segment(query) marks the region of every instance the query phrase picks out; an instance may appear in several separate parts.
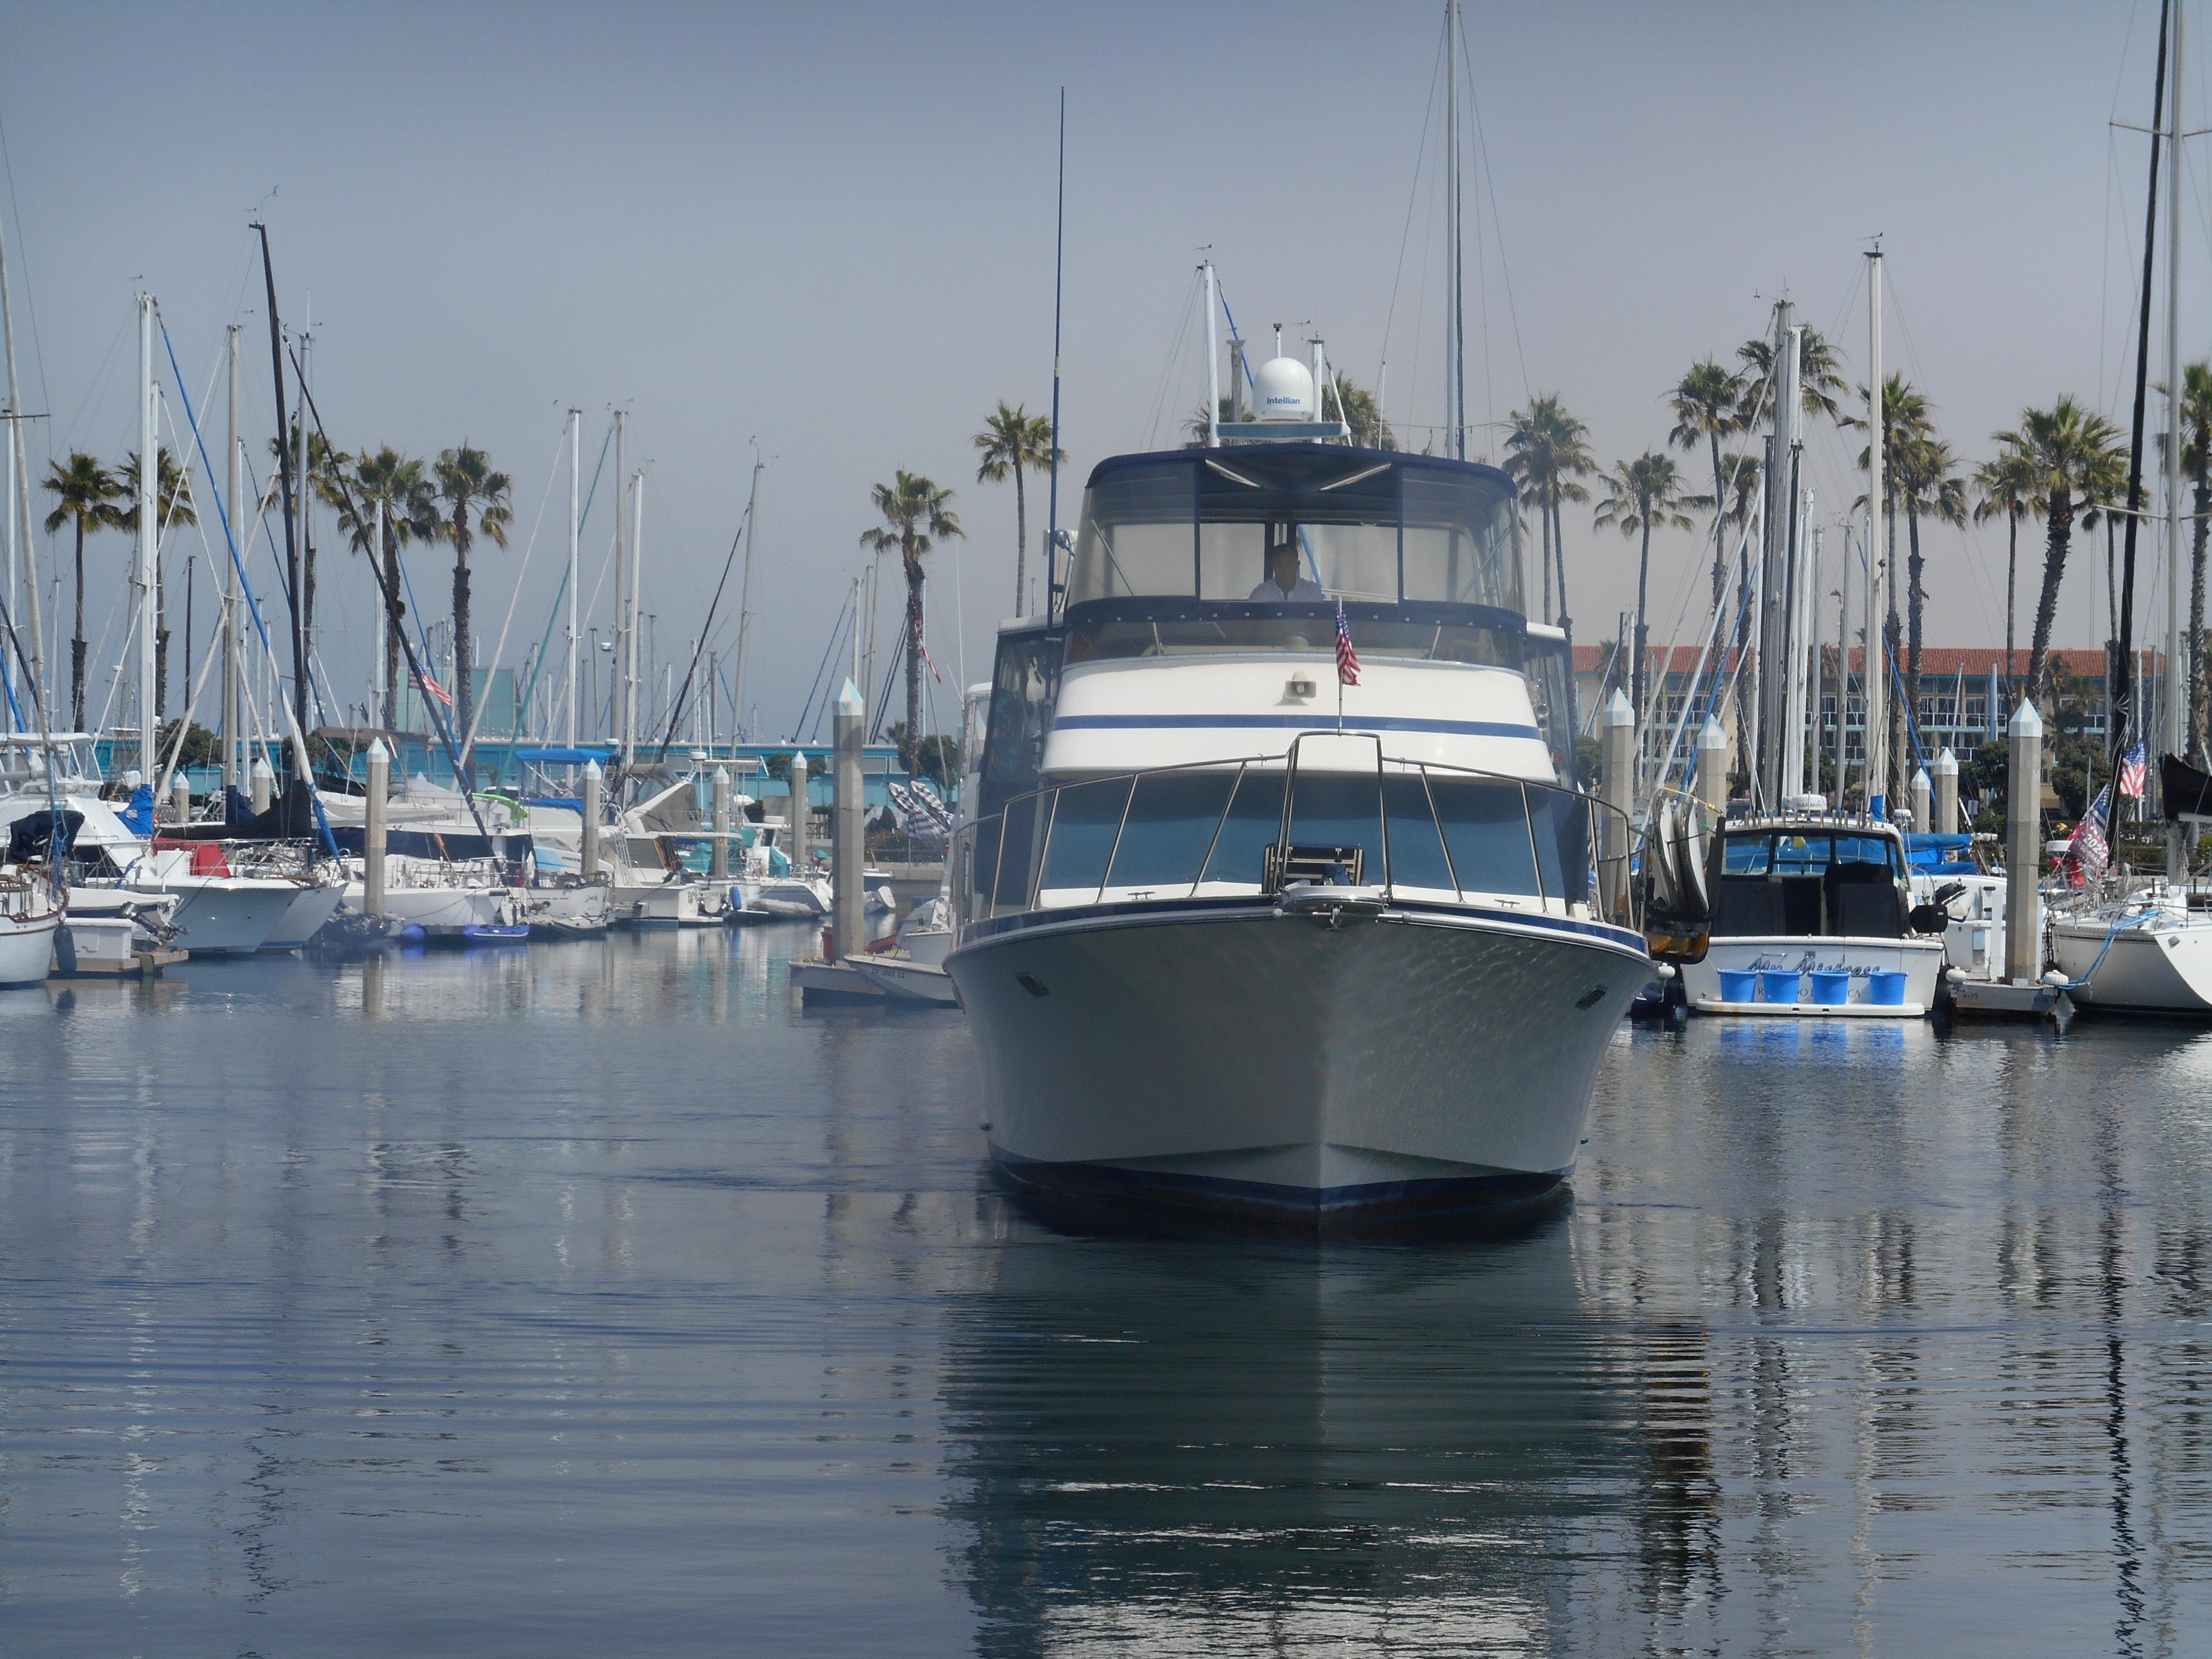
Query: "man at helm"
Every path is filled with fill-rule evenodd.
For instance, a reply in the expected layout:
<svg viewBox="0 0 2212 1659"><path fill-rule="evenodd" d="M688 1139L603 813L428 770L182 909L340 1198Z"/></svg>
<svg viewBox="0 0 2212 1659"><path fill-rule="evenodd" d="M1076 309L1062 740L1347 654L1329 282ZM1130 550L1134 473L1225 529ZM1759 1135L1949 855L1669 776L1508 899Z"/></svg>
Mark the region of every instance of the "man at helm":
<svg viewBox="0 0 2212 1659"><path fill-rule="evenodd" d="M1293 531L1285 525L1272 524L1268 527L1269 543L1267 550L1266 577L1248 594L1248 600L1287 603L1304 601L1323 602L1327 596L1318 582L1301 577L1298 549Z"/></svg>

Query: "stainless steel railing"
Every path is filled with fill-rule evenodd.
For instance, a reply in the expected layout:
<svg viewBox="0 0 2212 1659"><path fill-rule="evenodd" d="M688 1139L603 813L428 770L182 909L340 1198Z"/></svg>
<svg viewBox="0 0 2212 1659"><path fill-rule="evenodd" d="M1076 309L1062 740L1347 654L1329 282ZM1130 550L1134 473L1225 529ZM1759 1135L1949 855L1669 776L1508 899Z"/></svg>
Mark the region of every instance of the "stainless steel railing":
<svg viewBox="0 0 2212 1659"><path fill-rule="evenodd" d="M1105 901L1109 892L1137 900L1196 897L1203 887L1267 892L1335 853L1353 854L1340 872L1394 898L1401 888L1541 903L1639 928L1640 909L1630 874L1632 837L1625 815L1580 791L1505 775L1389 755L1375 734L1318 731L1295 737L1286 755L1220 759L1065 781L1012 798L1000 811L962 827L948 846L956 919L963 925L1004 914ZM1304 767L1301 747L1309 738L1374 744L1374 771ZM1358 834L1346 842L1301 842L1301 832L1352 825ZM1163 818L1157 809L1174 805L1177 783L1184 798L1179 815ZM1301 792L1326 799L1302 813ZM1617 818L1616 834L1601 836L1598 827Z"/></svg>

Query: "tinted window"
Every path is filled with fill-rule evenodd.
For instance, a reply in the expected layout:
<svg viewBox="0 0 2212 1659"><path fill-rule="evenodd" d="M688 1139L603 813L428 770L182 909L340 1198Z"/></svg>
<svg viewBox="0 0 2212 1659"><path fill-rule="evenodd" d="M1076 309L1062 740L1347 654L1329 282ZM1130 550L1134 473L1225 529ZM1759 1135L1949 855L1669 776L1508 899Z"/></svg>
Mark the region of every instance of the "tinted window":
<svg viewBox="0 0 2212 1659"><path fill-rule="evenodd" d="M1288 839L1293 846L1360 847L1366 849L1366 879L1381 880L1381 823L1379 777L1370 774L1340 775L1301 772L1295 782Z"/></svg>
<svg viewBox="0 0 2212 1659"><path fill-rule="evenodd" d="M1184 886L1195 882L1235 783L1235 774L1181 772L1152 775L1138 781L1107 884L1115 887Z"/></svg>
<svg viewBox="0 0 2212 1659"><path fill-rule="evenodd" d="M1237 786L1205 871L1205 880L1245 883L1257 886L1261 881L1263 849L1276 843L1280 830L1283 781L1281 773L1245 772Z"/></svg>
<svg viewBox="0 0 2212 1659"><path fill-rule="evenodd" d="M1831 840L1827 836L1784 835L1777 839L1775 853L1775 871L1785 876L1820 875L1824 872L1829 860Z"/></svg>
<svg viewBox="0 0 2212 1659"><path fill-rule="evenodd" d="M1771 856L1771 837L1764 835L1729 836L1725 840L1723 857L1723 873L1729 875L1763 875L1770 872Z"/></svg>
<svg viewBox="0 0 2212 1659"><path fill-rule="evenodd" d="M1036 842L1043 826L1042 806L1051 797L1030 795L1016 799L1006 811L993 903L1002 908L1025 907L1031 885L1030 878L1036 855Z"/></svg>
<svg viewBox="0 0 2212 1659"><path fill-rule="evenodd" d="M1388 820L1390 882L1399 885L1452 889L1454 884L1431 803L1428 789L1421 776L1392 775L1385 780L1384 795Z"/></svg>
<svg viewBox="0 0 2212 1659"><path fill-rule="evenodd" d="M1095 888L1102 884L1130 792L1130 781L1125 777L1066 786L1058 791L1040 884L1044 889Z"/></svg>
<svg viewBox="0 0 2212 1659"><path fill-rule="evenodd" d="M1586 902L1592 897L1591 809L1588 798L1564 790L1533 787L1527 790L1544 895L1571 903Z"/></svg>
<svg viewBox="0 0 2212 1659"><path fill-rule="evenodd" d="M1516 784L1432 776L1429 782L1458 887L1464 892L1536 896L1540 893L1522 789Z"/></svg>

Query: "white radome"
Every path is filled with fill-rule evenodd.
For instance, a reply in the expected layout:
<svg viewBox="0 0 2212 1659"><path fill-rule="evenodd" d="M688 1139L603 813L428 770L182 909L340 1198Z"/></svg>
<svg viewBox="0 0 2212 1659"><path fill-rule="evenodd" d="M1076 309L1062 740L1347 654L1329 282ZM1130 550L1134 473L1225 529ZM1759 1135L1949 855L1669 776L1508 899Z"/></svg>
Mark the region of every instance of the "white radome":
<svg viewBox="0 0 2212 1659"><path fill-rule="evenodd" d="M1307 423L1316 419L1313 377L1310 370L1296 358L1279 356L1262 362L1254 373L1254 404L1257 420Z"/></svg>

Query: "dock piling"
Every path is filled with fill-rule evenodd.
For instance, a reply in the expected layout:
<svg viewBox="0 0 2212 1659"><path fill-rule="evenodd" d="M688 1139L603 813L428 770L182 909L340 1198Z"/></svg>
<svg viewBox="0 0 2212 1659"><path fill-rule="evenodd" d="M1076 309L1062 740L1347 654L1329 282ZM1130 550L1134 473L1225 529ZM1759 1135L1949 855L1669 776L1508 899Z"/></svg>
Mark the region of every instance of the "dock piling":
<svg viewBox="0 0 2212 1659"><path fill-rule="evenodd" d="M804 750L794 750L792 757L789 779L790 803L788 807L790 846L787 848L795 875L805 876L808 870L807 849L810 810L809 788L809 765Z"/></svg>
<svg viewBox="0 0 2212 1659"><path fill-rule="evenodd" d="M1729 738L1717 720L1709 714L1697 742L1695 790L1698 799L1708 812L1710 823L1716 828L1725 820L1729 777Z"/></svg>
<svg viewBox="0 0 2212 1659"><path fill-rule="evenodd" d="M732 823L732 784L727 769L719 765L714 768L712 782L712 820L714 835L711 855L710 877L718 882L726 879L729 874L729 837Z"/></svg>
<svg viewBox="0 0 2212 1659"><path fill-rule="evenodd" d="M1932 768L1934 781L1934 821L1931 827L1935 833L1948 836L1960 833L1960 823L1959 763L1954 751L1947 746L1939 755Z"/></svg>
<svg viewBox="0 0 2212 1659"><path fill-rule="evenodd" d="M1633 815L1637 768L1636 716L1626 698L1617 688L1601 712L1601 799L1617 811L1603 814L1601 850L1601 895L1607 917L1620 914L1627 896L1631 819Z"/></svg>
<svg viewBox="0 0 2212 1659"><path fill-rule="evenodd" d="M2008 753L2006 859L2007 880L2006 974L2014 984L2027 984L2040 978L2041 936L2039 911L2041 757L2043 725L2033 702L2024 698L2008 726Z"/></svg>
<svg viewBox="0 0 2212 1659"><path fill-rule="evenodd" d="M257 755L250 769L250 799L252 810L257 816L269 810L273 791L273 774L264 756Z"/></svg>
<svg viewBox="0 0 2212 1659"><path fill-rule="evenodd" d="M370 916L381 916L386 914L386 806L391 754L380 738L374 739L368 753L363 842L364 876L363 911Z"/></svg>
<svg viewBox="0 0 2212 1659"><path fill-rule="evenodd" d="M833 910L836 949L840 954L865 951L865 814L862 777L863 707L859 692L848 678L834 704L835 770L832 833Z"/></svg>
<svg viewBox="0 0 2212 1659"><path fill-rule="evenodd" d="M603 773L599 763L592 761L584 769L581 802L580 860L582 878L587 882L596 882L599 874L599 826Z"/></svg>

